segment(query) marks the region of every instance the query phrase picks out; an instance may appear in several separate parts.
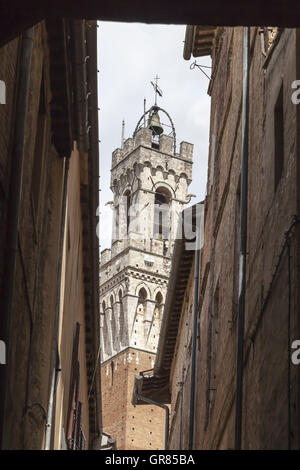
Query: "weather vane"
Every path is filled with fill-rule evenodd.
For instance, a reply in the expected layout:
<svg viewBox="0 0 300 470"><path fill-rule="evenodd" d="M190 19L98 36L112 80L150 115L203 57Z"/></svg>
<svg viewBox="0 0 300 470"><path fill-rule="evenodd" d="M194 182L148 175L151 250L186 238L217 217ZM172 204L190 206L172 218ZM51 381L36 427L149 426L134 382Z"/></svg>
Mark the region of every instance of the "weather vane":
<svg viewBox="0 0 300 470"><path fill-rule="evenodd" d="M161 98L163 95L162 90L159 88L158 83L157 83L160 78L156 75L155 80L154 78L155 82L155 84L152 80L151 83L155 91L155 106L157 106L157 93Z"/></svg>

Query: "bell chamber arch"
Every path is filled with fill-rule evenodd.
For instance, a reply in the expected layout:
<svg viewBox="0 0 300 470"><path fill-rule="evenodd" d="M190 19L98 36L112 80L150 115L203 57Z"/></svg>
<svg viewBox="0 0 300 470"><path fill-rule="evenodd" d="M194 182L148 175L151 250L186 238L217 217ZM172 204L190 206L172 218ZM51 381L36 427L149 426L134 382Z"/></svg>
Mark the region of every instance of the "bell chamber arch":
<svg viewBox="0 0 300 470"><path fill-rule="evenodd" d="M162 108L156 105L153 105L142 115L137 124L133 134L133 139L134 139L139 129L143 127L147 127L151 129L154 141L157 137L159 139L160 135L163 133L173 138L173 154L176 155L176 133L174 124L168 112ZM160 122L159 112L163 113L167 117L167 122ZM165 127L170 132L164 132ZM147 125L144 124L147 122Z"/></svg>

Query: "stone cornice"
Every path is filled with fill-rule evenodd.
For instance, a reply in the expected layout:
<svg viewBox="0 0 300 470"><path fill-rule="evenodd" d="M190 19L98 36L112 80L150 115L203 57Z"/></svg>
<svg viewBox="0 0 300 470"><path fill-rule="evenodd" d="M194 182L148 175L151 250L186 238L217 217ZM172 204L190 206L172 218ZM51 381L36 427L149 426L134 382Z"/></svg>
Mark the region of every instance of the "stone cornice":
<svg viewBox="0 0 300 470"><path fill-rule="evenodd" d="M100 273L105 268L111 263L116 261L117 259L126 254L131 250L132 250L143 253L146 255L156 256L156 257L165 259L171 261L171 257L166 256L155 253L148 251L146 251L136 247L135 247L130 246L125 248L112 258L104 264L100 264Z"/></svg>
<svg viewBox="0 0 300 470"><path fill-rule="evenodd" d="M105 293L106 292L122 282L125 278L130 276L156 284L160 284L163 282L167 283L170 276L157 273L149 273L149 271L131 266L126 266L123 270L113 276L102 284L100 284L100 288L101 292L99 293L103 294L103 289ZM115 278L116 282L114 284L113 281ZM107 286L110 282L112 285ZM148 277L152 279L144 279Z"/></svg>

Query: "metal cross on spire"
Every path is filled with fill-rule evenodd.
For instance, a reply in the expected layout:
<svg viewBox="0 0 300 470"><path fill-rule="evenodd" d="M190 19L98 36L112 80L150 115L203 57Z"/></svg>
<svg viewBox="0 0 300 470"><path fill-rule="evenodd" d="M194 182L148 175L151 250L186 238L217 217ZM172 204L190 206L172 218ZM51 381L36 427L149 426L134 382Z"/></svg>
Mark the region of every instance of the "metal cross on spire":
<svg viewBox="0 0 300 470"><path fill-rule="evenodd" d="M155 106L157 106L157 93L161 98L163 95L162 90L159 88L158 83L157 83L160 78L159 78L157 74L155 78L154 77L155 82L155 84L152 80L151 83L155 91Z"/></svg>

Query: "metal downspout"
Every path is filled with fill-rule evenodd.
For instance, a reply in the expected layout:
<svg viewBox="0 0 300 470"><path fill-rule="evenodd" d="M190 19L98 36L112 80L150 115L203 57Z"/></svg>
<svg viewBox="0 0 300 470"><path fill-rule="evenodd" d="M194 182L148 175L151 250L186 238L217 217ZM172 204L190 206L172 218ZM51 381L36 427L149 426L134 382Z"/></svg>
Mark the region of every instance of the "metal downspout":
<svg viewBox="0 0 300 470"><path fill-rule="evenodd" d="M97 62L97 21L90 21L86 23L87 27L86 38L87 36L87 52L90 57L87 66L89 89L92 93L91 104L89 108L89 122L93 123L90 130L90 159L92 162L91 176L93 180L92 186L93 190L93 195L91 195L92 203L91 213L93 214L91 225L93 253L94 264L93 268L94 276L94 301L95 323L95 335L97 346L95 349L95 358L98 354L98 340L100 346L99 313L99 240L97 234L97 225L98 223L97 210L99 203L99 145L98 141L99 137L98 126L98 85ZM95 384L96 394L96 410L97 420L95 442L92 444L96 446L97 439L101 439L102 433L102 420L101 411L102 407L101 398L101 375L100 360L97 360L97 367L96 376L98 379Z"/></svg>
<svg viewBox="0 0 300 470"><path fill-rule="evenodd" d="M27 124L28 103L30 83L31 62L32 56L34 33L34 28L30 28L23 34L19 67L19 81L17 91L15 132L12 149L11 157L11 178L10 185L8 219L7 242L7 251L5 269L5 280L3 288L4 307L3 310L3 327L7 349L8 351L10 340L10 331L13 314L13 305L17 255L18 251L18 239L22 185L24 158L24 151L25 135ZM1 412L0 421L1 449L5 448L5 413L7 401L7 364L3 371L3 381L1 393Z"/></svg>
<svg viewBox="0 0 300 470"><path fill-rule="evenodd" d="M68 178L69 170L69 158L65 156L65 165L63 191L62 206L59 247L59 259L57 279L57 292L54 325L54 333L51 364L52 372L50 393L47 416L45 446L45 450L50 450L51 444L52 428L53 418L54 396L57 382L58 374L60 370L59 366L58 345L58 333L59 317L61 297L61 282L62 274L63 252L65 233L66 207L67 201Z"/></svg>
<svg viewBox="0 0 300 470"><path fill-rule="evenodd" d="M159 407L163 408L165 411L165 450L169 449L168 448L169 427L169 410L168 406L155 401L141 395L136 392L135 388L134 391L133 395L138 399L145 402L145 403L152 404Z"/></svg>
<svg viewBox="0 0 300 470"><path fill-rule="evenodd" d="M248 197L248 147L249 115L249 74L250 52L250 27L244 27L243 36L243 86L242 109L242 137L241 160L241 192L240 199L241 205L240 248L239 279L238 319L237 342L237 360L236 365L237 369L236 380L236 404L235 427L235 449L240 451L242 443L243 381L244 343L245 298L246 284L246 267L247 245L247 219Z"/></svg>
<svg viewBox="0 0 300 470"><path fill-rule="evenodd" d="M199 236L197 236L196 241L197 244L195 252L194 282L194 290L193 313L192 345L191 369L191 373L190 404L189 425L189 450L192 450L194 445L194 439L195 407L195 396L196 374L196 355L197 333L197 326L198 304L199 275L200 259L200 255Z"/></svg>

